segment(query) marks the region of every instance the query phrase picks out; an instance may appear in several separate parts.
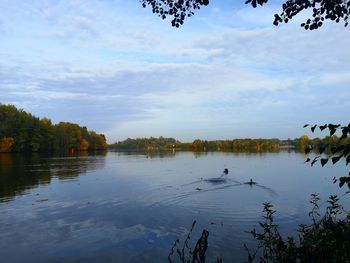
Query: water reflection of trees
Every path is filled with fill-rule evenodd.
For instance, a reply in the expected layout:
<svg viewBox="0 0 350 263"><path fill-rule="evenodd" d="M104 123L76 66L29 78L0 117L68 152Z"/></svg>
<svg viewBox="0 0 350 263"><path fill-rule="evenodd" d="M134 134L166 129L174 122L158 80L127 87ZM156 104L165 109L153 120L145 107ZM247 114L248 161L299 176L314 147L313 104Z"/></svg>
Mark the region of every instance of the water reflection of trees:
<svg viewBox="0 0 350 263"><path fill-rule="evenodd" d="M104 166L105 162L104 153L97 155L90 155L84 153L76 157L66 157L60 156L46 157L42 157L38 154L27 155L13 154L0 154L0 202L8 201L13 199L16 196L25 194L29 190L41 186L50 184L52 178L57 178L62 181L67 180L71 180L85 174L89 171L100 169Z"/></svg>
<svg viewBox="0 0 350 263"><path fill-rule="evenodd" d="M114 152L118 155L116 156L137 156L137 155L146 157L147 158L162 158L175 157L175 156L178 152L172 150L168 150L160 151L154 150L156 151L116 151Z"/></svg>
<svg viewBox="0 0 350 263"><path fill-rule="evenodd" d="M219 151L201 151L179 150L172 149L170 150L165 150L143 151L112 151L118 156L140 156L148 158L165 158L174 157L178 154L185 153L189 153L193 154L195 158L203 157L212 154L217 154ZM221 151L218 153L229 155L239 155L254 156L258 155L262 156L273 153L277 154L281 152L296 153L300 153L300 151L294 148L282 148L277 150L262 150L258 151L256 150L249 150Z"/></svg>

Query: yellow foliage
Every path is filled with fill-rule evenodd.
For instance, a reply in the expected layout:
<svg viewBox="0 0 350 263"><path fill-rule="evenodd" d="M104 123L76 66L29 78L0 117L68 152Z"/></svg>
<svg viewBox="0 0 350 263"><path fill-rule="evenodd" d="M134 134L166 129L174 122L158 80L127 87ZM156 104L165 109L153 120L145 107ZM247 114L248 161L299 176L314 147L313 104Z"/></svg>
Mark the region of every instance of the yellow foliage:
<svg viewBox="0 0 350 263"><path fill-rule="evenodd" d="M11 152L12 148L12 146L14 143L15 142L13 138L11 137L4 137L0 139L0 152Z"/></svg>
<svg viewBox="0 0 350 263"><path fill-rule="evenodd" d="M309 141L310 140L308 136L309 135L302 135L300 138L301 141Z"/></svg>
<svg viewBox="0 0 350 263"><path fill-rule="evenodd" d="M87 141L84 139L83 138L78 147L79 152L80 151L87 151L89 147L89 145L88 141Z"/></svg>
<svg viewBox="0 0 350 263"><path fill-rule="evenodd" d="M51 126L52 124L51 120L47 118L43 117L45 118L43 118L39 121L44 125L47 126Z"/></svg>

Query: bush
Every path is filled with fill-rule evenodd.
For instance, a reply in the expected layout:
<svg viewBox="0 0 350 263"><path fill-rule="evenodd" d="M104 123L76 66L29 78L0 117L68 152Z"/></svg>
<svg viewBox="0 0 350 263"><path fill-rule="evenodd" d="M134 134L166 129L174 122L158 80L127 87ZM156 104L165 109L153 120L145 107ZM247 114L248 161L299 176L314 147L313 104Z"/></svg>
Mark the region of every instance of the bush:
<svg viewBox="0 0 350 263"><path fill-rule="evenodd" d="M308 225L300 225L298 230L299 234L297 242L293 237L283 238L278 229L278 225L274 224L274 213L273 206L269 203L264 203L263 214L264 222L259 223L262 231L258 232L254 229L251 233L258 242L258 249L253 253L246 247L248 254L248 262L254 262L257 260L260 262L350 262L350 215L349 211L344 210L342 206L338 204L339 199L336 195L330 196L324 216L320 218L318 202L319 198L317 194L312 194L310 202L313 206L309 213L312 223Z"/></svg>

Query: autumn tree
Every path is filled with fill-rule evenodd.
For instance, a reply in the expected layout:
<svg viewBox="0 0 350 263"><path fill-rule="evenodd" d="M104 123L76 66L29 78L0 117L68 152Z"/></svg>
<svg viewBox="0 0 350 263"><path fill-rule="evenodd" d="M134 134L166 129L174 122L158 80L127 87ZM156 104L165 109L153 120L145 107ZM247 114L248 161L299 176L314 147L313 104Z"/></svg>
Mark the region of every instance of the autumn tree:
<svg viewBox="0 0 350 263"><path fill-rule="evenodd" d="M107 149L108 145L107 145L105 137L101 134L97 134L97 133L93 131L89 133L88 141L89 145L89 150L103 150Z"/></svg>
<svg viewBox="0 0 350 263"><path fill-rule="evenodd" d="M80 150L86 150L107 149L107 144L104 135L98 134L92 131L88 131L87 127L82 127L77 124L66 122L61 122L55 125L53 125L50 119L46 118L39 119L31 114L19 109L12 105L4 105L0 104L0 152L39 152L66 151L72 148Z"/></svg>
<svg viewBox="0 0 350 263"><path fill-rule="evenodd" d="M87 140L86 139L82 139L78 147L78 150L81 151L87 151L89 148L89 144Z"/></svg>
<svg viewBox="0 0 350 263"><path fill-rule="evenodd" d="M14 139L11 137L4 137L0 139L0 153L9 152L11 152L13 144L14 144Z"/></svg>

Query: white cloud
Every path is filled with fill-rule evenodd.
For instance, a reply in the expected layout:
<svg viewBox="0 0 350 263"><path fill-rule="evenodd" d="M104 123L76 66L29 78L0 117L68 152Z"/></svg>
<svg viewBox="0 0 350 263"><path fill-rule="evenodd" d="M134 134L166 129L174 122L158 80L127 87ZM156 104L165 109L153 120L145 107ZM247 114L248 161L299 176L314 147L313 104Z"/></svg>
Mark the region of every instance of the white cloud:
<svg viewBox="0 0 350 263"><path fill-rule="evenodd" d="M320 79L320 82L324 85L346 85L348 86L350 82L350 69L347 71L343 72L339 72L323 74ZM350 89L349 90L350 92Z"/></svg>
<svg viewBox="0 0 350 263"><path fill-rule="evenodd" d="M88 38L93 37L95 38L99 36L99 31L98 33L97 27L94 20L88 17L80 16L73 16L75 17L70 17L61 22L52 30L47 33L47 36L50 36L62 38L77 38L84 39Z"/></svg>
<svg viewBox="0 0 350 263"><path fill-rule="evenodd" d="M224 60L231 65L239 65L269 69L276 68L281 71L318 71L325 72L349 69L347 61L350 59L350 53L346 51L348 46L350 46L350 39L345 37L343 29L336 25L326 26L318 31L309 31L289 26L274 28L250 29L229 29L216 35L203 38L197 41L195 47L207 52L221 50L215 55L209 57L219 60Z"/></svg>
<svg viewBox="0 0 350 263"><path fill-rule="evenodd" d="M84 93L75 93L63 91L59 92L55 91L53 91L35 90L37 91L28 91L30 92L18 91L12 92L11 95L18 96L27 97L27 98L31 97L41 101L44 100L57 100L59 99L64 100L77 99L77 98L81 99L88 94Z"/></svg>

